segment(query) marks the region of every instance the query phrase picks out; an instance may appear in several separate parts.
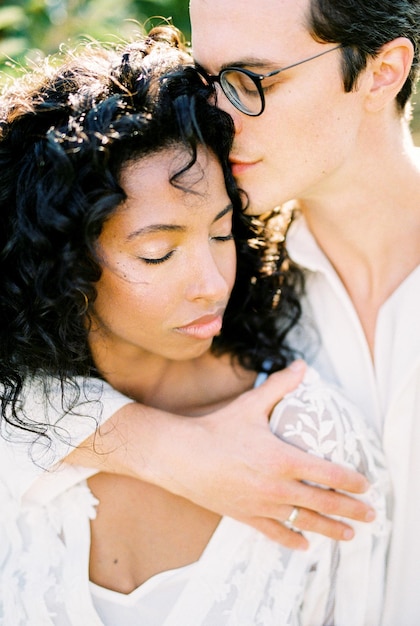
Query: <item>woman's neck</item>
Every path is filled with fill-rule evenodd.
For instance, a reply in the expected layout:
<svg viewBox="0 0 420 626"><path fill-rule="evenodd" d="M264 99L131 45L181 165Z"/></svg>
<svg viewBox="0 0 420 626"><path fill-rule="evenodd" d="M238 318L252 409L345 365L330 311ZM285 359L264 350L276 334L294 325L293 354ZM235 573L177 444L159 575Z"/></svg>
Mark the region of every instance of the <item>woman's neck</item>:
<svg viewBox="0 0 420 626"><path fill-rule="evenodd" d="M110 349L97 351L93 346L94 357L99 370L104 379L116 389L134 400L152 407L184 415L197 416L218 408L247 389L253 388L257 373L245 369L234 362L230 355L215 356L210 350L196 359L182 360L172 360L153 355L119 353Z"/></svg>

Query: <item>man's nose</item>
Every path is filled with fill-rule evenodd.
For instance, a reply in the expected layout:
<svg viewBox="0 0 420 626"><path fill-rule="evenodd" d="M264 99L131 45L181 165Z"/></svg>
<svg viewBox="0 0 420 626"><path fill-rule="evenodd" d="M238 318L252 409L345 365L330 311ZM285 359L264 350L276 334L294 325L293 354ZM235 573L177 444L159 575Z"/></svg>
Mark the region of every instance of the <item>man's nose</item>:
<svg viewBox="0 0 420 626"><path fill-rule="evenodd" d="M240 133L242 129L243 119L244 114L239 111L230 101L225 94L219 84L216 84L216 106L230 115L234 122L235 134Z"/></svg>

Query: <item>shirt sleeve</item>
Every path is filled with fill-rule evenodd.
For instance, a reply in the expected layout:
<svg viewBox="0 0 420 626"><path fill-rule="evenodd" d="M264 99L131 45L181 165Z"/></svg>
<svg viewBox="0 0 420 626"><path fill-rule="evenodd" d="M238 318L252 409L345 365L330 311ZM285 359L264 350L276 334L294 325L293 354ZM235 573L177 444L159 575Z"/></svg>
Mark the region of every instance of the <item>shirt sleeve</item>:
<svg viewBox="0 0 420 626"><path fill-rule="evenodd" d="M312 626L316 624L338 624L342 626L373 626L379 624L383 601L386 559L390 530L390 483L378 438L355 406L344 397L339 390L323 382L314 370L310 370L301 386L277 405L273 412L270 424L274 433L287 442L317 456L357 470L367 477L371 486L367 493L358 497L370 503L376 509L376 519L371 524L346 520L355 530L355 537L350 541L336 542L325 537L311 533L307 534L311 547L312 556L301 607L302 626Z"/></svg>
<svg viewBox="0 0 420 626"><path fill-rule="evenodd" d="M25 385L18 413L19 418L30 424L31 431L13 426L3 420L1 425L0 448L0 475L8 487L17 497L21 497L33 484L40 475L61 461L76 447L90 436L118 410L132 401L102 380L90 378L76 378L62 385L60 381L52 379L33 379Z"/></svg>

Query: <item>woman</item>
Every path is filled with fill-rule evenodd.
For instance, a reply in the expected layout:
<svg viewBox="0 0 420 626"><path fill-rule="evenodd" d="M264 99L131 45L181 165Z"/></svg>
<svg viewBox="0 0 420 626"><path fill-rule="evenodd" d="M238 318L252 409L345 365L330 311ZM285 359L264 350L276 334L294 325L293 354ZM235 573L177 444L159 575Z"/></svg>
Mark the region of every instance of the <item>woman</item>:
<svg viewBox="0 0 420 626"><path fill-rule="evenodd" d="M242 201L227 166L232 133L229 117L208 104L208 94L194 70L180 66L188 61L175 35L159 28L144 41L120 50L88 46L60 67L36 76L6 96L0 155L2 165L1 346L2 417L8 453L0 461L2 496L0 612L4 625L186 625L374 624L379 623L387 533L385 501L387 479L373 435L352 414L353 408L309 371L304 384L273 411L271 428L286 440L314 454L363 471L372 484L369 496L377 511L376 522L358 527L354 542L342 544L315 535L307 552L294 552L277 545L254 530L136 479L65 466L47 475L21 500L8 487L11 470L19 477L19 458L38 458L40 444L48 455L51 427L65 442L89 420L97 399L82 377L105 380L129 398L193 418L215 409L257 384L266 374L283 367L294 357L285 338L298 319L299 272L288 264L283 246L265 242L242 212ZM32 385L39 394L41 406L24 402ZM61 419L50 418L59 389L61 396ZM300 513L294 509L289 523Z"/></svg>

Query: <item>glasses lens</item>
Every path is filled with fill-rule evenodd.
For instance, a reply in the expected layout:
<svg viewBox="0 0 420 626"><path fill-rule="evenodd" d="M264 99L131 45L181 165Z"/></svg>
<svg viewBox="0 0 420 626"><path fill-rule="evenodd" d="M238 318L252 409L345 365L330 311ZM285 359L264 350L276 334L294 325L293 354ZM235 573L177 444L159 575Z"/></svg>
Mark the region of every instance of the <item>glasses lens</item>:
<svg viewBox="0 0 420 626"><path fill-rule="evenodd" d="M262 109L262 103L261 96L256 83L248 74L240 70L231 70L229 69L222 72L220 76L220 84L226 96L235 107L242 112L249 115L259 115Z"/></svg>

